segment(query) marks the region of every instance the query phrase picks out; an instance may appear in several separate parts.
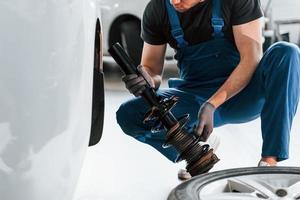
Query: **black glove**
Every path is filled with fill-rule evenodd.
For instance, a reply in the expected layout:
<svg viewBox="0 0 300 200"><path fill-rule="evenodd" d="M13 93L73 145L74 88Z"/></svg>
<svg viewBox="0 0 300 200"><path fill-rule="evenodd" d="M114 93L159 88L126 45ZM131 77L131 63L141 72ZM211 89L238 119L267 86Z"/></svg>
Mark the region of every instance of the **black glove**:
<svg viewBox="0 0 300 200"><path fill-rule="evenodd" d="M122 77L122 81L125 83L126 87L130 92L131 93L137 97L138 96L145 90L147 85L148 85L153 88L154 88L154 82L150 75L147 72L142 65L139 65L137 68L138 74L134 74L126 75Z"/></svg>
<svg viewBox="0 0 300 200"><path fill-rule="evenodd" d="M203 103L199 110L198 115L198 122L194 129L194 133L198 136L200 140L206 142L213 130L214 125L214 121L213 120L215 108L211 103L207 102L206 102L204 103Z"/></svg>

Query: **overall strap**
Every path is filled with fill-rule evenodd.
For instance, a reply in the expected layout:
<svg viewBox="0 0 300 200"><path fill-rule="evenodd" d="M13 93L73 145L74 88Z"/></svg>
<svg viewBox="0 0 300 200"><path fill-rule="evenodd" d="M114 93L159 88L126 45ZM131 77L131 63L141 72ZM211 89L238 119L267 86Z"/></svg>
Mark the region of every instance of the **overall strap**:
<svg viewBox="0 0 300 200"><path fill-rule="evenodd" d="M171 33L174 39L176 40L178 48L182 48L187 46L188 45L187 41L185 41L184 37L184 33L182 28L181 27L179 18L176 11L170 1L171 0L165 0L166 4L167 12L168 14L171 27Z"/></svg>
<svg viewBox="0 0 300 200"><path fill-rule="evenodd" d="M221 1L223 0L213 0L212 9L212 14L211 23L214 30L213 37L215 38L219 38L224 36L223 31L222 33L222 29L224 26L224 18L223 20L222 16Z"/></svg>

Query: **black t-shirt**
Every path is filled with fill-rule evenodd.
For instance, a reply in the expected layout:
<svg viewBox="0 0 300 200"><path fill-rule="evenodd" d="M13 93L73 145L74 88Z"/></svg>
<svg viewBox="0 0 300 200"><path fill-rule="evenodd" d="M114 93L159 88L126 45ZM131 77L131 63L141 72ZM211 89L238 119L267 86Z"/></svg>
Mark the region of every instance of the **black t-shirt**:
<svg viewBox="0 0 300 200"><path fill-rule="evenodd" d="M143 16L141 37L146 42L153 45L157 45L169 43L172 48L177 48L176 42L170 32L170 25L166 8L165 0L151 0L145 9ZM182 27L184 31L184 39L191 45L210 40L212 37L213 29L211 25L212 9L212 0L206 0L206 1L199 3L183 13L177 12ZM221 0L222 4L222 16L225 22L225 26L223 28L223 32L226 38L234 42L234 38L232 28L233 25L238 25L246 23L264 16L261 7L260 0Z"/></svg>

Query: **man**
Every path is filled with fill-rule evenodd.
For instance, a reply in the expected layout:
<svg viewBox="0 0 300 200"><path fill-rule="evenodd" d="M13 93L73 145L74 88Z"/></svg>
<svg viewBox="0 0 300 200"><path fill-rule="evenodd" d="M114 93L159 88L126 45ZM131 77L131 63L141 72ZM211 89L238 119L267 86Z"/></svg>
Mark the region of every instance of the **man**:
<svg viewBox="0 0 300 200"><path fill-rule="evenodd" d="M289 43L281 42L270 47L263 55L262 50L262 13L259 0L151 0L144 11L141 36L144 41L144 45L141 64L137 69L146 76L149 83L158 90L158 94L164 97L179 96L179 103L172 111L175 116L179 117L186 113L190 114L191 120L187 127L191 130L195 124L195 130L202 140L206 141L215 127L230 123L243 123L261 117L261 126L263 142L261 158L258 166L276 166L277 162L287 159L289 155L289 139L292 122L298 105L300 86L300 52L298 47ZM146 83L142 76L130 75L123 78L127 88L137 97L121 105L117 113L118 122L124 132L140 141L151 145L173 162L178 154L174 148L162 148L165 138L164 130L158 133L151 133L151 124L143 124L142 119L149 108L139 95L143 90ZM169 89L159 89L163 68L165 52L167 43L176 50L176 57L180 74L180 79L169 79ZM185 173L179 175L186 177Z"/></svg>

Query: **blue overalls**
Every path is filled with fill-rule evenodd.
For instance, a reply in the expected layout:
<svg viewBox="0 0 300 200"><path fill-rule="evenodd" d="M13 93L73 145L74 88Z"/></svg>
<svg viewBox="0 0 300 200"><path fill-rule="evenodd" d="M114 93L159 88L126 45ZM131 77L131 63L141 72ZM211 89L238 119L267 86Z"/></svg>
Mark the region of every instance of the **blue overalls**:
<svg viewBox="0 0 300 200"><path fill-rule="evenodd" d="M263 141L262 156L275 156L280 161L287 159L289 155L289 149L290 131L292 123L298 104L300 88L299 84L300 76L300 52L298 46L285 42L279 42L270 47L265 53L254 74L249 84L238 94L221 105L214 113L214 126L217 127L230 123L244 123L255 119L261 116L261 128ZM180 73L180 79L169 79L169 88L165 89L159 89L157 93L163 97L178 96L179 100L178 104L171 111L177 118L189 112L191 119L187 126L190 131L195 123L196 124L198 111L203 102L210 98L226 80L234 69L239 64L240 58L239 53L234 44L228 40L224 38L222 30L224 23L221 12L221 0L212 0L213 6L211 22L214 30L212 40L194 45L189 45L184 39L184 34L179 21L176 11L169 0L166 0L167 9L171 26L172 35L176 40L179 48L175 56L178 62L178 66ZM140 97L128 101L122 104L117 112L117 120L123 131L127 134L142 142L149 144L160 152L170 160L174 162L179 153L172 147L164 148L162 146L165 141L165 130L155 133L150 132L153 123L143 124L144 114L150 109L147 103Z"/></svg>

